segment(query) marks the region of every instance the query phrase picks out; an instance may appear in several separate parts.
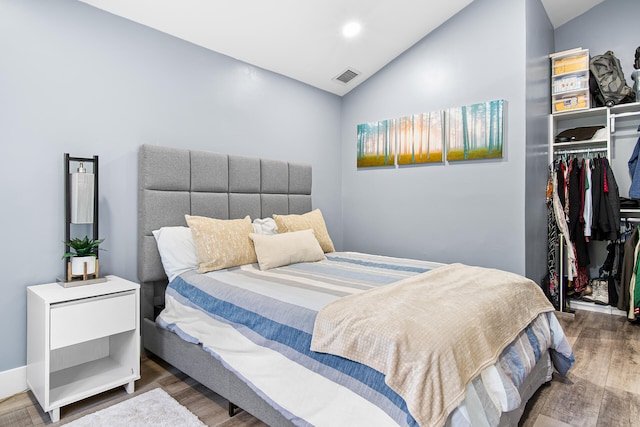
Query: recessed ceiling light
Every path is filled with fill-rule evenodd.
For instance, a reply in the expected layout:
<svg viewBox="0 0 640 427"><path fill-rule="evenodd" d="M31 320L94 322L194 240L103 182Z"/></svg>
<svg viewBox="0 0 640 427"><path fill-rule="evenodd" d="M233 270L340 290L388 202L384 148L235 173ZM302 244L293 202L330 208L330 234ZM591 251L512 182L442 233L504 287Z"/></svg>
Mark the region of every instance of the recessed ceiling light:
<svg viewBox="0 0 640 427"><path fill-rule="evenodd" d="M354 22L356 21L345 24L343 27L342 32L345 37L350 38L354 37L360 33L361 29L361 24L357 22Z"/></svg>

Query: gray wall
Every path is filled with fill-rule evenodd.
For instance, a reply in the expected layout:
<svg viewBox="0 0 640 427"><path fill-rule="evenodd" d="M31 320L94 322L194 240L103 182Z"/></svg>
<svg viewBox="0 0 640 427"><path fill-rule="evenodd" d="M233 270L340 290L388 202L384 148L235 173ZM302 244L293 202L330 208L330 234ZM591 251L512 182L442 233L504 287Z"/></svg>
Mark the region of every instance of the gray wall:
<svg viewBox="0 0 640 427"><path fill-rule="evenodd" d="M526 51L526 133L525 228L526 238L525 242L526 276L540 283L547 270L546 253L547 249L546 228L547 223L545 193L548 172L548 120L550 108L549 94L550 90L549 54L554 48L554 34L552 25L542 5L540 0L526 0L526 26L527 30Z"/></svg>
<svg viewBox="0 0 640 427"><path fill-rule="evenodd" d="M476 0L446 23L343 98L342 131L343 231L344 249L447 262L461 262L500 268L525 274L525 82L525 1ZM505 157L500 161L467 162L393 169L356 169L356 125L362 123L503 98L507 101Z"/></svg>
<svg viewBox="0 0 640 427"><path fill-rule="evenodd" d="M620 61L628 85L633 86L631 75L634 70L633 65L636 48L640 46L640 32L639 28L640 6L640 0L606 0L589 11L560 27L555 31L555 47L557 51L580 47L588 49L591 56L602 54L611 49ZM618 182L621 196L627 196L631 181L628 171L627 164L638 137L637 127L640 121L638 115L629 119L617 122L618 130L615 135L614 149L610 160Z"/></svg>
<svg viewBox="0 0 640 427"><path fill-rule="evenodd" d="M630 74L633 69L633 65L635 50L640 44L640 35L638 18L640 14L640 3L636 0L606 0L583 14L556 29L555 34L555 44L556 52L577 47L589 49L591 56L602 54L608 50L612 50L620 61L628 81L630 82Z"/></svg>
<svg viewBox="0 0 640 427"><path fill-rule="evenodd" d="M284 77L253 67L71 0L0 0L0 150L3 164L0 173L2 207L0 211L3 283L0 304L0 372L26 364L26 286L52 282L63 270L63 152L76 156L100 155L100 236L106 238L100 271L136 281L137 150L140 144L148 143L312 163L314 205L322 207L330 233L340 248L340 98Z"/></svg>

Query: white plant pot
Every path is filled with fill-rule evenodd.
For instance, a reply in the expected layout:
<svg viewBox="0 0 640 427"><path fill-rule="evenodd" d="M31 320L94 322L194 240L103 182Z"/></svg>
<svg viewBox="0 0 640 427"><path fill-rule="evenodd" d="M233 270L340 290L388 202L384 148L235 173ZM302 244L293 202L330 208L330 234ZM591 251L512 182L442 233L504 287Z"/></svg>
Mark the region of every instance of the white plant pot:
<svg viewBox="0 0 640 427"><path fill-rule="evenodd" d="M96 266L96 257L92 256L87 256L83 257L72 257L71 262L71 272L73 276L80 275L84 275L84 265L86 262L87 268L86 274L94 274Z"/></svg>

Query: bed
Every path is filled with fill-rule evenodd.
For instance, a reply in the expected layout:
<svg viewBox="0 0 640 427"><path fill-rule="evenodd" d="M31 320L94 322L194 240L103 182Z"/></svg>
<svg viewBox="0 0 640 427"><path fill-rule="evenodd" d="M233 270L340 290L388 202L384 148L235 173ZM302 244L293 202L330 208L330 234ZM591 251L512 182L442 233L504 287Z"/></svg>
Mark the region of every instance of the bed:
<svg viewBox="0 0 640 427"><path fill-rule="evenodd" d="M431 276L456 266L364 254L327 251L320 261L290 264L262 271L256 263L201 274L189 269L173 276L170 284L158 249L160 242L153 234L161 229L187 227L187 218L200 217L222 219L269 218L273 215L309 215L313 212L311 200L311 167L304 164L147 145L142 145L139 152L138 273L142 288L141 304L143 347L158 356L239 407L272 426L311 425L499 425L517 425L527 401L542 384L550 380L553 367L564 373L573 364L573 354L553 313L546 311L535 316L491 365L483 366L480 374L464 385L464 396L441 416L419 423L423 418L412 416L416 397L404 398L385 382L385 375L367 365L331 353L327 348L339 341L330 335L339 329L328 326L324 342L315 342L314 320L324 319L325 307L336 307L353 297L386 291L396 285L416 285L417 278ZM399 347L398 353L409 354L410 349ZM311 351L309 343L318 345L318 351ZM437 391L428 400L439 400ZM431 364L421 368L428 373Z"/></svg>

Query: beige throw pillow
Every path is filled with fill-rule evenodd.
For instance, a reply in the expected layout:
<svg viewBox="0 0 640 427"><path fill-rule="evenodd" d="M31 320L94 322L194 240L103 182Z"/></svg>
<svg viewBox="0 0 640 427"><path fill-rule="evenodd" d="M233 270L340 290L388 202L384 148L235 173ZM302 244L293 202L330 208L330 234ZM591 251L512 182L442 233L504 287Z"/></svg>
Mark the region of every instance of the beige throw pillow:
<svg viewBox="0 0 640 427"><path fill-rule="evenodd" d="M184 215L192 233L198 260L200 273L238 266L257 262L256 254L249 236L254 231L249 215L243 219L223 220L197 216Z"/></svg>
<svg viewBox="0 0 640 427"><path fill-rule="evenodd" d="M313 262L326 259L323 251L314 235L313 230L307 229L305 230L272 235L268 235L252 233L248 235L253 241L259 265L261 270L267 270L273 268L301 262Z"/></svg>
<svg viewBox="0 0 640 427"><path fill-rule="evenodd" d="M277 224L279 233L283 233L308 229L314 230L315 236L319 243L325 253L336 251L327 230L326 225L321 212L318 208L312 211L301 215L292 214L290 215L280 215L274 214L273 217Z"/></svg>

